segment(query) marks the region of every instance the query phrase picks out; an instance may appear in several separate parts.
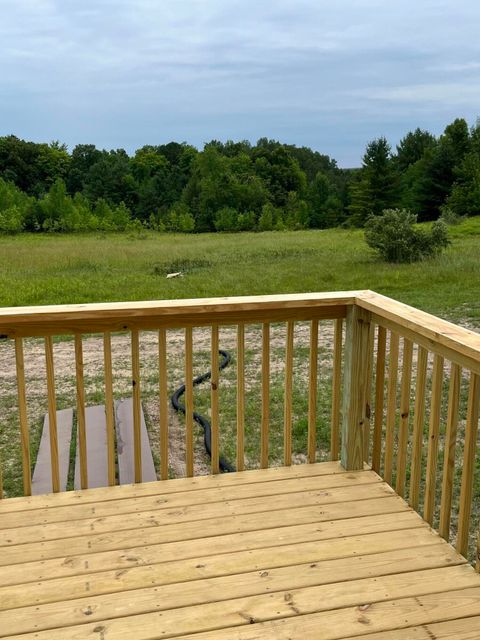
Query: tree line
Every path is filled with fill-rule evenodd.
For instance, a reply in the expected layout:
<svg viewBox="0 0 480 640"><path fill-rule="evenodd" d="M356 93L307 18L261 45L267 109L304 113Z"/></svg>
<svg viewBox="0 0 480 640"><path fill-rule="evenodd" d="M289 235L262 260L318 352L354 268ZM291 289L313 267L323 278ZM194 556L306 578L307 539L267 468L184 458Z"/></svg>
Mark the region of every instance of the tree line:
<svg viewBox="0 0 480 640"><path fill-rule="evenodd" d="M420 129L408 133L393 151L386 139L381 137L368 143L360 169L340 169L332 158L306 147L298 147L263 138L253 145L247 141L208 142L201 151L188 144L173 142L156 146L146 145L130 156L124 149L101 150L92 145L78 145L69 153L65 145L58 143L40 144L9 136L0 137L0 232L41 231L57 232L102 231L149 228L164 231L196 232L324 228L345 225L363 226L369 217L390 208L405 208L417 215L419 220L432 220L449 211L456 215L474 215L480 213L480 123L470 128L464 119L457 119L438 137Z"/></svg>

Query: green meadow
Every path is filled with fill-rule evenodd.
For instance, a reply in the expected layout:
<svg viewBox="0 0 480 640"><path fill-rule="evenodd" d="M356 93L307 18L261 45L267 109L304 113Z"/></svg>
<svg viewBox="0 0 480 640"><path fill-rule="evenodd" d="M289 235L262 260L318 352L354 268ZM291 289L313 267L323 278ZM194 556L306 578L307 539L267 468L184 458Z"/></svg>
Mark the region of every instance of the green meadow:
<svg viewBox="0 0 480 640"><path fill-rule="evenodd" d="M480 218L472 218L459 225L450 227L451 245L441 257L420 263L400 265L381 263L366 245L361 230L322 230L229 234L161 234L157 233L89 235L50 235L26 234L0 238L0 306L8 306L107 301L161 299L337 290L372 289L441 316L465 323L480 321ZM181 276L167 280L166 274L181 271Z"/></svg>

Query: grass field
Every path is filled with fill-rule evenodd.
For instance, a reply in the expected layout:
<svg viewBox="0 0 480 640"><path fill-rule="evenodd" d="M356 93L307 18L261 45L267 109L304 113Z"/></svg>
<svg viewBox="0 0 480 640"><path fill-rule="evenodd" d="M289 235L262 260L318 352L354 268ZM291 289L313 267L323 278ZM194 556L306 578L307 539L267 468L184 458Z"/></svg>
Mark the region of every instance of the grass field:
<svg viewBox="0 0 480 640"><path fill-rule="evenodd" d="M0 306L127 300L134 300L360 289L369 288L448 319L480 329L480 217L450 228L452 244L439 258L413 265L390 265L380 262L365 245L361 231L339 230L250 234L168 235L149 233L139 235L76 236L26 235L0 239ZM6 341L0 344L0 446L6 494L21 494L20 446L16 400L14 348ZM249 467L258 466L260 401L260 326L251 326L246 334L246 462ZM308 327L299 323L295 331L293 449L297 460L304 459L306 448L308 363ZM274 465L282 460L285 326L272 326L271 361L271 407L270 460ZM27 340L26 345L26 368L32 452L35 461L43 418L47 410L43 345L40 340ZM319 358L317 441L320 459L327 459L329 443L332 365L332 322L321 323ZM158 350L155 334L144 332L141 340L142 374L142 397L154 455L158 465ZM225 456L234 462L236 417L235 330L222 327L220 344L232 352L233 364L221 374L221 449ZM57 408L75 407L75 378L73 342L67 339L55 343ZM84 344L86 397L88 405L103 404L103 367L100 337L89 337ZM116 398L131 394L130 344L128 335L117 335L113 341ZM183 332L169 332L169 393L183 381ZM172 475L182 475L184 452L184 420L170 414ZM209 368L209 336L205 329L194 329L194 375ZM207 416L210 402L208 384L195 390L195 410ZM202 437L198 430L195 443L197 471L205 471L208 463L203 453ZM181 271L183 276L167 280L167 273ZM480 495L480 469L475 484L476 495ZM425 443L428 438L428 413L425 422ZM443 448L440 444L439 470L443 459Z"/></svg>
<svg viewBox="0 0 480 640"><path fill-rule="evenodd" d="M372 289L428 311L458 321L480 323L480 217L451 228L452 244L441 257L426 262L408 265L389 265L378 261L364 242L362 231L338 230L232 234L170 235L146 233L141 236L126 235L24 235L0 238L0 306L8 306L103 301L136 300L359 289ZM166 273L182 271L183 277L165 279Z"/></svg>

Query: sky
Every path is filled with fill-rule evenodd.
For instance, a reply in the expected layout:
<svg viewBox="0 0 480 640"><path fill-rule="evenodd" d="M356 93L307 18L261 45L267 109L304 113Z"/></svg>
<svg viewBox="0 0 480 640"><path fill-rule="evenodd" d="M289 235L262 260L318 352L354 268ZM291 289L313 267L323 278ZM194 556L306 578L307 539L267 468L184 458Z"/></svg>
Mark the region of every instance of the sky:
<svg viewBox="0 0 480 640"><path fill-rule="evenodd" d="M305 145L335 158L341 167L359 166L367 142L384 134L393 148L406 133L418 126L438 135L455 117L464 117L472 125L480 114L480 2L473 0L101 0L0 0L0 133L40 142L62 141L71 149L78 143L92 143L101 148L124 148L130 153L145 144L161 144L172 140L185 141L200 148L209 140L273 138L289 144Z"/></svg>

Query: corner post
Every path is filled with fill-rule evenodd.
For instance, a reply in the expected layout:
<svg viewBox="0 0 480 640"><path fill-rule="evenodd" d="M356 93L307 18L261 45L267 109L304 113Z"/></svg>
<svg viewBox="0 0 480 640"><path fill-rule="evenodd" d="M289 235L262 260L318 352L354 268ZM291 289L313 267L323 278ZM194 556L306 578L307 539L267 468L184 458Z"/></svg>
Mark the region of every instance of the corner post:
<svg viewBox="0 0 480 640"><path fill-rule="evenodd" d="M347 307L344 370L341 463L346 470L359 470L363 469L365 426L367 418L367 393L369 381L369 361L370 325L371 313L355 305Z"/></svg>

